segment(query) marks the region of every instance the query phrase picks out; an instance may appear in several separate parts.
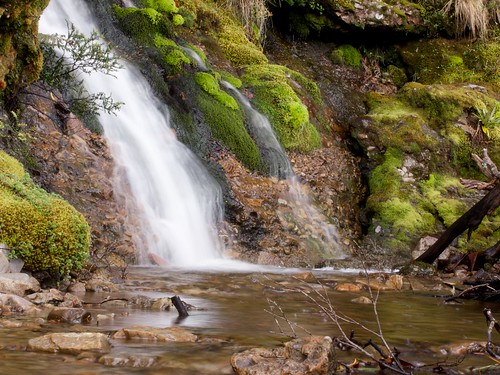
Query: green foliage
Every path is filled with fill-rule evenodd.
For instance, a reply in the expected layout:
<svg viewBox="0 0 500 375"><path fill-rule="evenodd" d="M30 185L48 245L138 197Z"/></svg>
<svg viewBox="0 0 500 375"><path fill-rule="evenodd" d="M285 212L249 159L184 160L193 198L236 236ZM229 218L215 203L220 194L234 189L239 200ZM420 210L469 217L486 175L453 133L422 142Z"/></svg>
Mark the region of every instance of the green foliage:
<svg viewBox="0 0 500 375"><path fill-rule="evenodd" d="M474 107L475 111L475 115L478 119L480 125L483 132L486 136L496 140L500 140L500 109L499 102L495 101L494 105L490 109L483 103L479 103Z"/></svg>
<svg viewBox="0 0 500 375"><path fill-rule="evenodd" d="M195 80L198 85L206 92L215 98L219 102L225 106L231 109L236 110L240 108L236 100L230 95L221 89L219 83L214 76L208 73L204 72L199 72L195 74Z"/></svg>
<svg viewBox="0 0 500 375"><path fill-rule="evenodd" d="M71 111L83 121L96 116L102 111L113 113L119 109L122 103L115 102L110 95L102 92L96 93L90 93L86 90L80 77L82 73L89 74L96 72L111 75L121 68L117 57L113 54L110 46L101 44L99 35L95 31L88 37L78 31L73 24L68 24L68 36L58 35L45 36L40 42L44 57L44 63L40 78L47 84L60 90L68 103Z"/></svg>
<svg viewBox="0 0 500 375"><path fill-rule="evenodd" d="M24 171L20 163L3 152L0 152L0 241L12 249L11 255L22 259L25 263L24 268L31 271L46 271L55 277L67 275L71 272L80 270L87 259L89 254L90 238L90 229L83 216L59 196L48 193L36 185Z"/></svg>
<svg viewBox="0 0 500 375"><path fill-rule="evenodd" d="M345 44L347 45L342 45L331 52L330 57L333 63L343 65L354 67L361 67L362 63L362 59L361 54L355 47Z"/></svg>
<svg viewBox="0 0 500 375"><path fill-rule="evenodd" d="M263 114L267 116L277 135L284 149L295 149L308 152L320 146L320 136L316 128L310 122L307 108L300 99L297 92L303 95L310 92L312 85L301 85L298 81L304 82L305 77L297 78L299 73L293 71L285 67L277 65L255 65L247 68L242 78L245 86L250 88L254 95L253 100L254 104ZM312 89L312 95L318 100L316 91Z"/></svg>
<svg viewBox="0 0 500 375"><path fill-rule="evenodd" d="M244 123L242 110L238 107L232 108L224 104L204 90L197 95L197 102L198 106L202 112L206 123L211 127L214 137L221 140L236 156L245 166L251 170L261 170L263 165L260 156L259 150L257 146L246 130Z"/></svg>

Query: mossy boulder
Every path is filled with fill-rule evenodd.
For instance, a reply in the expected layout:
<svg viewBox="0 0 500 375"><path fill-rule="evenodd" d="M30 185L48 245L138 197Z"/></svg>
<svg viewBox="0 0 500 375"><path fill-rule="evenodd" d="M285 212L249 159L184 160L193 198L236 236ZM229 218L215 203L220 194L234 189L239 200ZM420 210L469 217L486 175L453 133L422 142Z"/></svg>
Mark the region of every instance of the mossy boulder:
<svg viewBox="0 0 500 375"><path fill-rule="evenodd" d="M305 97L317 104L321 104L321 97L318 87L299 73L282 66L269 64L264 65L254 65L247 68L242 78L245 87L253 93L252 102L258 110L267 116L280 142L285 149L308 152L321 146L320 135L317 129L310 121L308 109L300 98Z"/></svg>
<svg viewBox="0 0 500 375"><path fill-rule="evenodd" d="M334 49L330 55L332 62L336 64L349 66L354 67L361 67L362 63L362 57L360 52L356 48L351 45L346 44Z"/></svg>
<svg viewBox="0 0 500 375"><path fill-rule="evenodd" d="M479 154L482 148L487 148L496 163L500 162L498 152L500 144L493 136L476 136L482 130L478 121L477 108L482 105L493 110L498 102L486 89L473 85L428 85L412 82L406 84L395 94L385 95L372 93L367 96L368 113L356 126L353 134L364 148L372 167L369 177L369 197L367 201L367 211L371 220L370 234L379 241L381 245L406 252L416 240L425 235L437 233L448 227L474 203L470 193L464 190L457 177L481 179L481 175L471 157L472 152ZM476 242L459 241L460 248L466 252L479 247L478 243L494 245L494 226L489 223L484 226L483 233L490 233L491 239L485 239L478 233Z"/></svg>
<svg viewBox="0 0 500 375"><path fill-rule="evenodd" d="M455 40L441 39L421 40L409 43L399 49L400 56L408 67L410 76L416 81L425 84L448 83L467 83L471 82L492 85L496 90L500 89L500 64L498 64L498 56L500 56L500 38L493 38L486 40L471 41L467 40Z"/></svg>
<svg viewBox="0 0 500 375"><path fill-rule="evenodd" d="M46 271L54 277L59 277L67 275L71 272L80 270L89 256L90 238L90 229L84 217L62 198L54 194L50 194L37 186L25 172L21 164L4 152L0 150L0 197L2 201L0 205L0 242L5 243L8 248L13 249L10 254L25 261L24 268L31 271Z"/></svg>
<svg viewBox="0 0 500 375"><path fill-rule="evenodd" d="M196 104L203 114L204 120L211 129L213 136L221 141L225 146L229 148L244 165L251 170L261 170L263 166L258 147L246 130L244 119L244 114L235 99L221 89L217 80L210 73L200 72L195 75L196 82L200 85L200 89L196 97Z"/></svg>
<svg viewBox="0 0 500 375"><path fill-rule="evenodd" d="M8 95L13 95L24 85L30 84L37 79L42 67L42 54L39 46L38 37L38 20L42 12L48 4L50 0L38 0L34 1L26 0L3 2L0 8L0 91L4 90L8 87L7 91Z"/></svg>

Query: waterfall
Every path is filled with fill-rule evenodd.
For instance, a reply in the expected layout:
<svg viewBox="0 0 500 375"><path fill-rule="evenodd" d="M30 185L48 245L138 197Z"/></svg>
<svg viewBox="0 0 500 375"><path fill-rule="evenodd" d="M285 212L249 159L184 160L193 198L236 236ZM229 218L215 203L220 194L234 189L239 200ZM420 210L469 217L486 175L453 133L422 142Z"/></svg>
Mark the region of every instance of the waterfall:
<svg viewBox="0 0 500 375"><path fill-rule="evenodd" d="M325 258L330 259L341 259L346 257L342 249L336 227L332 224L328 220L312 203L306 189L294 172L293 168L272 127L267 117L255 109L248 98L228 82L222 79L220 84L228 89L239 102L247 115L249 133L258 146L262 156L269 168L269 174L274 177L285 179L289 188L285 204L291 208L294 217L289 218L279 212L285 222L292 222L307 232L309 239L314 241ZM194 60L200 70L209 71L208 67L198 54L192 49L185 47L184 51Z"/></svg>
<svg viewBox="0 0 500 375"><path fill-rule="evenodd" d="M218 238L216 226L222 219L222 195L220 187L216 184L200 162L177 138L171 126L168 108L154 96L148 83L136 68L122 60L123 69L119 70L114 77L97 73L83 74L84 83L89 92L100 92L111 93L114 100L125 103L116 115L102 113L99 118L116 163L118 178L125 179L135 201L136 212L141 240L136 245L145 262L148 253L153 253L167 260L170 264L182 266L197 266L206 261L222 258L222 246ZM79 31L87 35L97 28L92 16L83 0L52 0L42 16L39 29L46 34L67 34L66 20L74 24Z"/></svg>

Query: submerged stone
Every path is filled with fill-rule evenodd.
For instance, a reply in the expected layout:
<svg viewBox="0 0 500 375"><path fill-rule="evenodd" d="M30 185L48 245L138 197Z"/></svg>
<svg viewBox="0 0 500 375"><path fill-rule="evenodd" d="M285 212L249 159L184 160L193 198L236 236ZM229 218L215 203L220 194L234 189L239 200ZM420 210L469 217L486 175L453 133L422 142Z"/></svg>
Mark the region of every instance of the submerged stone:
<svg viewBox="0 0 500 375"><path fill-rule="evenodd" d="M175 342L195 342L199 338L195 335L180 327L175 327L161 328L145 326L135 326L133 327L124 328L118 331L113 335L113 339L136 339L152 341Z"/></svg>

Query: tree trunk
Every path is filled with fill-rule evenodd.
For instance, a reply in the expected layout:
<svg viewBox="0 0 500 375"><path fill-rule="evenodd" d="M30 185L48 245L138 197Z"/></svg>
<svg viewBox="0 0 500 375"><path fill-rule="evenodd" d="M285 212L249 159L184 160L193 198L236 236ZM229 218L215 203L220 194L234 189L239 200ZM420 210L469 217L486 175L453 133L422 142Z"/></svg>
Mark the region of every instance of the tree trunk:
<svg viewBox="0 0 500 375"><path fill-rule="evenodd" d="M479 226L483 218L489 213L494 211L500 204L500 183L497 183L492 190L470 209L450 226L431 247L415 260L431 264L433 263L452 241L467 229L468 229L468 238L470 238L471 233Z"/></svg>

